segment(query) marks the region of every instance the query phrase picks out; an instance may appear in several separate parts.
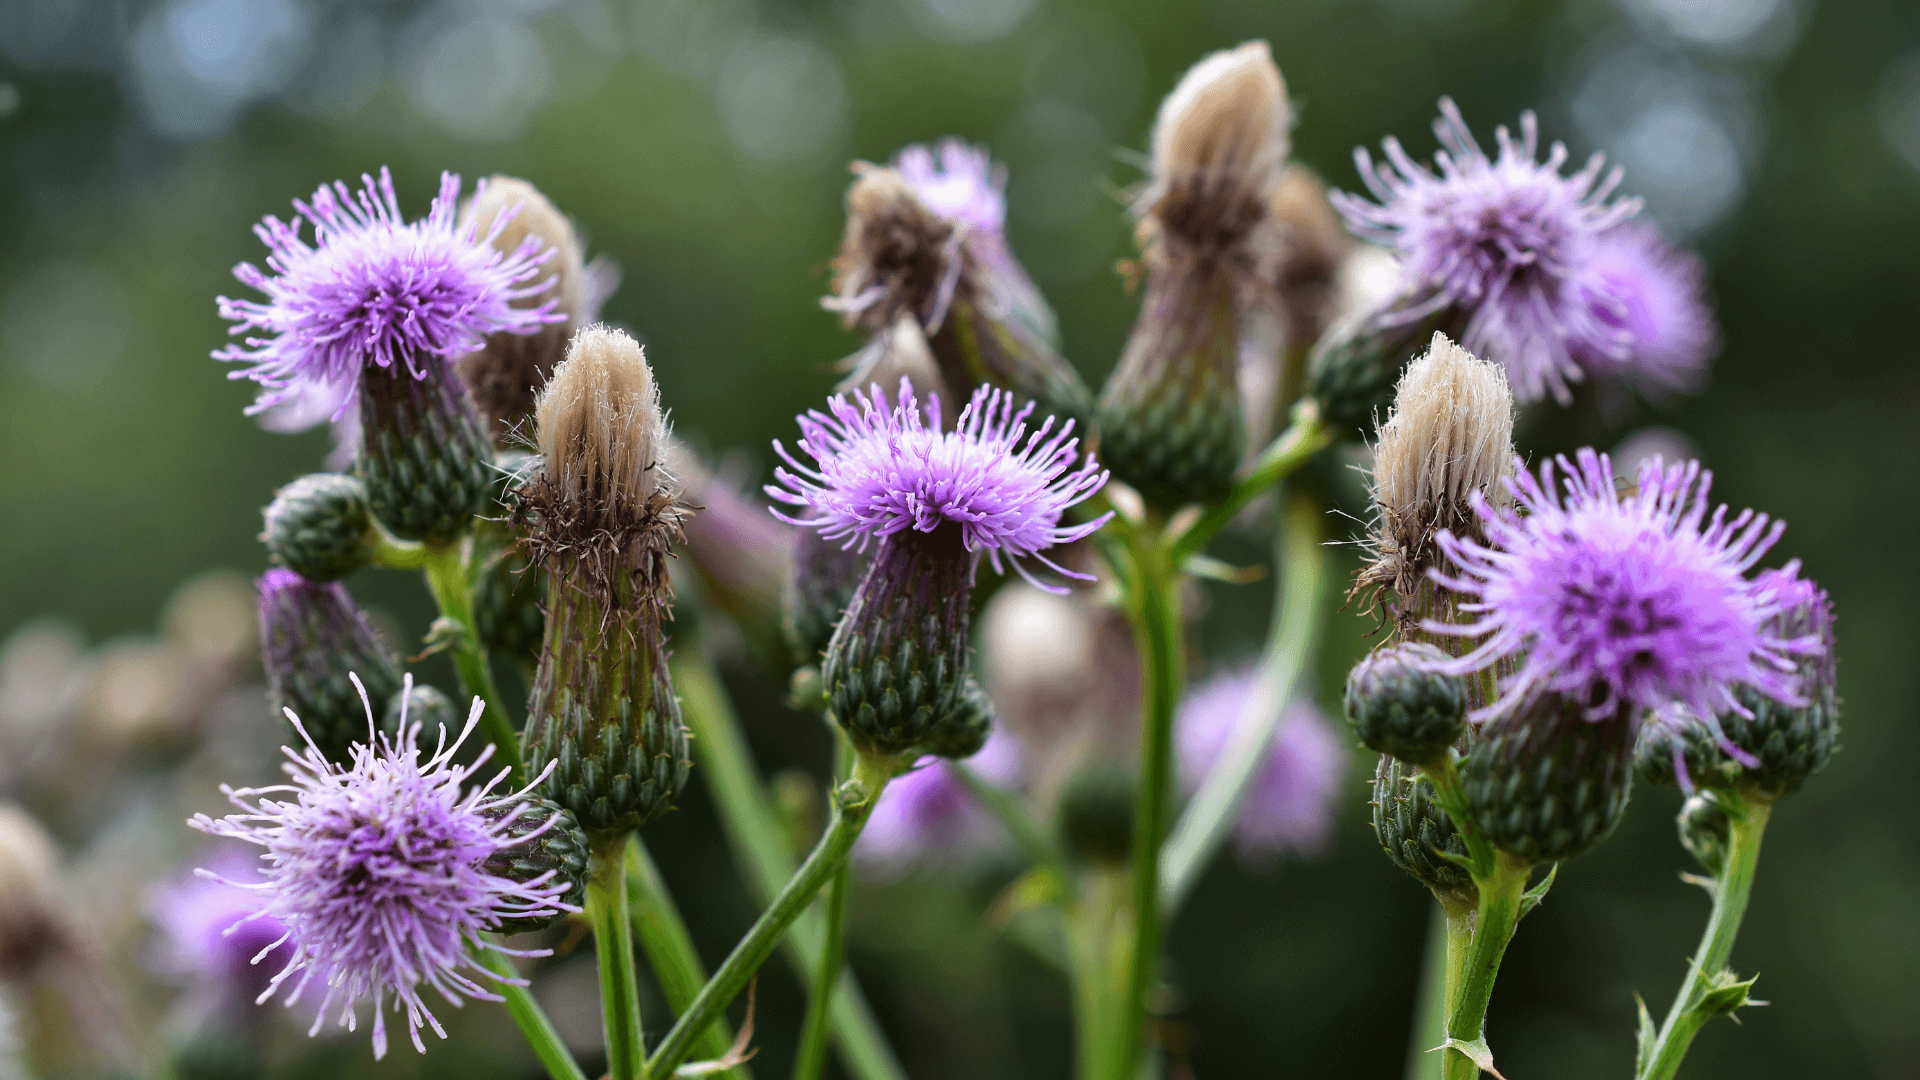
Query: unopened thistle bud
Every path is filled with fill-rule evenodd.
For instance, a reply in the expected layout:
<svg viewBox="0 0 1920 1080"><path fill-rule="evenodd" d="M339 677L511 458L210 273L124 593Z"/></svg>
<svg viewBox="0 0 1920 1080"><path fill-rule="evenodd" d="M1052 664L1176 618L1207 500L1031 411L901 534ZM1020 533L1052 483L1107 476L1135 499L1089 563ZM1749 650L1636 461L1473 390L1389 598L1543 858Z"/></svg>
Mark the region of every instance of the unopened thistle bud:
<svg viewBox="0 0 1920 1080"><path fill-rule="evenodd" d="M1100 454L1118 475L1158 507L1223 499L1245 454L1247 437L1237 373L1242 319L1268 299L1281 239L1271 210L1288 152L1291 115L1283 81L1263 41L1210 55L1192 68L1160 107L1153 134L1153 177L1134 205L1147 279L1141 314L1100 403Z"/></svg>
<svg viewBox="0 0 1920 1080"><path fill-rule="evenodd" d="M555 763L541 793L573 814L589 835L605 838L634 829L669 809L689 774L687 736L668 673L662 628L671 601L666 561L680 534L679 486L666 467L667 429L653 375L638 344L618 330L595 326L580 331L535 405L542 465L520 491L517 515L529 528L527 548L548 579L546 634L524 733L526 759L535 766Z"/></svg>
<svg viewBox="0 0 1920 1080"><path fill-rule="evenodd" d="M387 699L380 729L391 737L397 737L407 724L417 723L429 738L443 728L450 733L458 731L463 718L461 711L445 693L430 685L414 682L408 677L402 690Z"/></svg>
<svg viewBox="0 0 1920 1080"><path fill-rule="evenodd" d="M835 296L824 302L850 325L865 328L871 337L848 381L855 390L866 387L889 350L898 347L894 328L908 317L920 327L950 394L964 399L982 385L1003 388L1062 417L1086 417L1091 400L1075 369L1048 343L1047 330L1036 326L1043 311L1048 328L1052 318L1002 238L1004 206L986 154L957 143L945 147L944 172L923 147L908 148L895 168L855 163L856 180L847 193L847 227L836 262Z"/></svg>
<svg viewBox="0 0 1920 1080"><path fill-rule="evenodd" d="M1362 310L1342 317L1329 326L1315 342L1306 360L1306 395L1314 400L1321 419L1337 438L1354 438L1370 427L1379 411L1393 401L1396 381L1427 341L1437 334L1457 341L1465 327L1465 319L1454 309L1445 309L1408 322L1382 323L1376 310Z"/></svg>
<svg viewBox="0 0 1920 1080"><path fill-rule="evenodd" d="M1550 693L1483 723L1461 772L1474 827L1499 850L1531 863L1559 861L1578 855L1608 836L1623 816L1631 791L1636 726L1627 710L1595 720L1583 704Z"/></svg>
<svg viewBox="0 0 1920 1080"><path fill-rule="evenodd" d="M1513 399L1500 367L1472 356L1442 335L1434 334L1427 352L1408 366L1397 387L1393 408L1378 430L1373 471L1374 524L1370 541L1375 558L1356 578L1355 593L1386 599L1394 616L1396 638L1428 640L1455 653L1462 650L1459 637L1429 635L1422 629L1426 620L1456 621L1457 594L1436 585L1428 572L1449 567L1437 538L1441 533L1479 535L1473 501L1476 495L1499 507L1507 501L1506 481L1512 462Z"/></svg>
<svg viewBox="0 0 1920 1080"><path fill-rule="evenodd" d="M537 663L545 634L546 619L542 607L542 574L523 553L512 548L498 552L484 564L474 586L474 614L477 633L490 654L509 658L530 666Z"/></svg>
<svg viewBox="0 0 1920 1080"><path fill-rule="evenodd" d="M444 363L434 361L412 374L401 367L370 368L362 375L360 401L362 444L355 468L366 484L369 505L375 517L397 537L440 546L460 538L489 503L492 447L462 383Z"/></svg>
<svg viewBox="0 0 1920 1080"><path fill-rule="evenodd" d="M553 899L571 911L583 908L589 865L590 848L588 838L571 813L556 803L537 796L529 796L510 806L495 805L482 810L482 817L495 823L511 816L500 838L505 842L479 863L481 872L525 886L566 886L564 891L554 890ZM503 934L529 933L543 929L565 917L568 911L552 910L531 916L502 918L496 932Z"/></svg>
<svg viewBox="0 0 1920 1080"><path fill-rule="evenodd" d="M553 252L543 267L548 273L541 290L516 301L516 307L533 308L549 303L561 320L541 326L532 333L497 332L488 337L483 347L460 358L456 367L496 442L503 445L531 419L537 393L565 354L575 331L595 319L603 294L595 270L606 272L598 260L592 269L584 263L583 248L572 223L544 194L525 180L494 175L462 210L461 225L479 235L491 235L491 245L503 254L517 251L531 239L540 251ZM491 229L503 216L507 219L496 234Z"/></svg>
<svg viewBox="0 0 1920 1080"><path fill-rule="evenodd" d="M1391 861L1441 896L1471 901L1478 893L1468 869L1448 856L1465 858L1467 849L1448 813L1435 802L1433 788L1421 778L1419 768L1382 753L1373 780L1373 825L1378 839Z"/></svg>
<svg viewBox="0 0 1920 1080"><path fill-rule="evenodd" d="M355 476L319 472L298 479L280 488L263 512L264 530L261 537L274 561L312 582L332 582L367 564L378 538L367 506L365 485Z"/></svg>
<svg viewBox="0 0 1920 1080"><path fill-rule="evenodd" d="M1382 648L1362 659L1349 674L1344 695L1348 720L1364 746L1413 765L1428 765L1445 755L1464 734L1469 693L1463 679L1437 670L1450 658L1442 650L1421 642L1409 642Z"/></svg>
<svg viewBox="0 0 1920 1080"><path fill-rule="evenodd" d="M260 637L270 699L277 714L290 709L301 721L315 745L328 760L345 765L351 758L350 747L370 740L366 709L349 675L358 675L372 700L384 702L402 690L402 679L391 657L375 637L366 616L340 583L311 583L288 569L269 569L259 582Z"/></svg>
<svg viewBox="0 0 1920 1080"><path fill-rule="evenodd" d="M904 380L895 402L876 387L856 400L830 399L831 416L817 411L798 417L807 465L776 443L785 464L767 494L812 516L783 518L830 541L879 542L879 550L831 638L821 670L832 714L861 753L895 760L915 751L960 758L976 752L987 737L991 714L973 678L969 663L970 585L980 555L1000 569L1005 561L1027 576L1026 558L1066 574L1042 552L1091 534L1107 519L1063 527L1062 514L1097 491L1107 478L1089 456L1076 468L1073 424L1048 419L1029 437L1026 423L1033 404L1016 409L1013 395L987 387L976 392L951 431L943 431L938 398L921 405Z"/></svg>

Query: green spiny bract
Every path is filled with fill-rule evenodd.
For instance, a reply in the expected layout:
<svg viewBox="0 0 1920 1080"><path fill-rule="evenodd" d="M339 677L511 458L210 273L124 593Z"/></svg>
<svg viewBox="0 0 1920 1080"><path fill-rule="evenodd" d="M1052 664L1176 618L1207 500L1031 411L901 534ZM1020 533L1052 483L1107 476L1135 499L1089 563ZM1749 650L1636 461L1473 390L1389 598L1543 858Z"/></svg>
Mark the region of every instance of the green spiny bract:
<svg viewBox="0 0 1920 1080"><path fill-rule="evenodd" d="M318 472L300 478L280 488L263 512L264 526L261 538L274 561L312 582L332 582L367 564L378 537L368 507L365 486L356 476Z"/></svg>
<svg viewBox="0 0 1920 1080"><path fill-rule="evenodd" d="M366 485L368 505L374 517L396 537L437 545L449 544L466 533L473 519L489 505L489 487L494 481L492 445L463 387L446 364L431 360L423 364L424 378L416 379L403 369L368 367L363 374L359 396L363 438L355 469Z"/></svg>
<svg viewBox="0 0 1920 1080"><path fill-rule="evenodd" d="M374 635L366 617L340 583L310 583L288 569L268 570L259 583L262 656L271 703L277 714L290 709L324 757L342 766L350 762L350 746L370 739L368 708L349 676L358 675L370 701L382 705L401 690L401 675L388 653ZM303 743L295 732L293 746Z"/></svg>
<svg viewBox="0 0 1920 1080"><path fill-rule="evenodd" d="M574 816L564 807L541 797L529 796L512 804L495 806L482 813L495 819L508 813L518 813L507 828L513 842L496 850L481 863L482 871L526 885L550 872L549 884L564 882L568 889L555 898L561 903L576 908L583 906L590 865L589 839ZM501 934L526 933L544 929L566 916L554 915L503 919L496 929Z"/></svg>
<svg viewBox="0 0 1920 1080"><path fill-rule="evenodd" d="M1345 695L1346 715L1363 746L1416 765L1429 764L1448 752L1465 731L1468 689L1462 679L1434 670L1450 658L1431 644L1412 642L1385 647L1363 658L1349 673Z"/></svg>
<svg viewBox="0 0 1920 1080"><path fill-rule="evenodd" d="M1596 721L1588 720L1581 704L1547 694L1526 706L1481 724L1461 774L1475 829L1499 850L1532 863L1559 861L1580 854L1609 835L1623 815L1631 791L1635 727L1625 712Z"/></svg>
<svg viewBox="0 0 1920 1080"><path fill-rule="evenodd" d="M1466 858L1466 848L1447 812L1435 802L1432 786L1420 778L1419 768L1382 754L1373 779L1373 824L1376 836L1392 862L1440 895L1460 897L1470 901L1478 894L1467 868L1447 856Z"/></svg>

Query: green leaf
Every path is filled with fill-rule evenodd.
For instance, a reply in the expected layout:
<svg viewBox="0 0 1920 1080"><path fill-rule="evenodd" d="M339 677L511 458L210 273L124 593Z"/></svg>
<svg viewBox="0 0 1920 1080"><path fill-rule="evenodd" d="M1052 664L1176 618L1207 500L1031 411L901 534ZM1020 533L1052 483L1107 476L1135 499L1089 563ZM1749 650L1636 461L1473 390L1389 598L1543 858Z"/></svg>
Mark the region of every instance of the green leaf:
<svg viewBox="0 0 1920 1080"><path fill-rule="evenodd" d="M1750 996L1750 989L1757 980L1758 975L1741 981L1728 969L1723 969L1708 978L1708 988L1694 1011L1706 1019L1725 1015L1731 1017L1738 1008L1745 1006L1763 1006L1766 1002L1754 1000Z"/></svg>
<svg viewBox="0 0 1920 1080"><path fill-rule="evenodd" d="M1492 1053L1484 1037L1470 1041L1448 1038L1439 1049L1453 1049L1464 1055L1483 1072L1490 1074L1499 1080L1506 1080L1494 1066Z"/></svg>
<svg viewBox="0 0 1920 1080"><path fill-rule="evenodd" d="M1557 861L1550 869L1548 874L1536 885L1525 892L1521 899L1516 920L1524 919L1530 912L1540 904L1556 879L1558 866Z"/></svg>
<svg viewBox="0 0 1920 1080"><path fill-rule="evenodd" d="M1644 1075L1650 1062L1658 1040L1658 1033L1645 1002L1637 992L1634 995L1638 1009L1637 1049L1635 1071L1636 1076Z"/></svg>

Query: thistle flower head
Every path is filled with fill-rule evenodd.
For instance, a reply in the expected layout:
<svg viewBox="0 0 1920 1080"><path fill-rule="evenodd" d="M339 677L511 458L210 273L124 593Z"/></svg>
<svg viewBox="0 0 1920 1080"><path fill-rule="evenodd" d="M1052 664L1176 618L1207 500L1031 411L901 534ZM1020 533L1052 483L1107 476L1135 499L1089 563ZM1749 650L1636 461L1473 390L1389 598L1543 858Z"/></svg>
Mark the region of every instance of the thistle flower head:
<svg viewBox="0 0 1920 1080"><path fill-rule="evenodd" d="M1571 401L1569 383L1581 380L1583 356L1628 356L1633 345L1620 301L1609 293L1594 261L1598 237L1640 210L1639 199L1611 199L1623 173L1617 167L1603 176L1603 157L1596 153L1578 173L1561 175L1569 151L1557 142L1540 161L1538 122L1533 112L1523 113L1517 140L1503 127L1497 130L1498 156L1491 159L1475 141L1453 101L1442 98L1434 129L1443 149L1434 156L1437 173L1416 162L1391 136L1383 144L1387 162L1377 166L1364 147L1354 151L1360 176L1378 204L1340 191L1331 197L1358 236L1394 248L1402 258L1402 291L1410 301L1380 316L1396 323L1412 323L1448 307L1469 313L1462 343L1471 352L1504 365L1522 403L1552 395L1563 403Z"/></svg>
<svg viewBox="0 0 1920 1080"><path fill-rule="evenodd" d="M1257 864L1287 853L1311 855L1323 849L1331 833L1334 809L1346 768L1346 750L1328 722L1309 699L1297 699L1284 705L1260 699L1257 670L1223 675L1192 690L1177 717L1176 736L1182 783L1189 792L1197 790L1220 761L1239 725L1253 708L1285 708L1233 830L1241 859Z"/></svg>
<svg viewBox="0 0 1920 1080"><path fill-rule="evenodd" d="M623 331L599 325L579 331L569 349L567 360L556 368L536 405L539 448L565 499L576 503L637 506L648 503L673 483L666 469L667 425L653 373L639 344Z"/></svg>
<svg viewBox="0 0 1920 1080"><path fill-rule="evenodd" d="M415 1048L424 1052L421 1024L446 1037L422 995L429 988L457 1006L466 998L500 1000L473 973L499 980L473 957L473 948L507 951L479 936L510 918L535 917L570 909L559 898L567 884L539 878L522 883L487 873L482 866L490 854L529 835L512 835L524 792L497 793L506 769L485 783L469 783L491 757L491 746L466 766L453 758L484 710L477 698L462 731L450 740L444 727L431 754L419 747L420 724L404 719L399 737L373 736L374 712L363 696L370 742L356 745L346 768L329 762L309 740L304 750L286 749L288 783L261 789L222 789L240 812L216 819L201 813L189 823L203 832L249 842L262 848L261 880L237 880L202 870L202 875L251 892L262 901L254 918L279 921L292 953L257 1000L265 1001L290 983L289 1006L311 990L321 996L312 1034L337 1004L340 1025L355 1029L357 1002L371 997L374 1019L372 1038L376 1058L386 1053L386 1004L403 1013Z"/></svg>
<svg viewBox="0 0 1920 1080"><path fill-rule="evenodd" d="M263 387L249 414L271 409L324 386L341 395L335 416L345 413L360 371L367 366L405 370L416 378L424 377L426 363L452 360L497 332L528 333L557 318L551 301L526 308L518 303L546 290L546 282L533 283L548 256L532 236L513 253L500 253L491 242L510 220L499 214L484 237L455 225L460 179L443 173L440 192L426 217L408 224L401 214L390 175L384 167L377 181L366 175L357 194L340 181L320 188L310 200L293 202L299 216L286 223L269 214L254 230L270 250L266 271L248 262L235 267L236 278L267 296L264 301L217 298L220 316L236 323L231 333L247 335L243 343L214 352L214 358L249 365L229 377L252 379ZM303 219L315 229L312 243L302 238Z"/></svg>
<svg viewBox="0 0 1920 1080"><path fill-rule="evenodd" d="M1511 714L1547 691L1576 703L1594 720L1681 703L1700 716L1750 712L1735 692L1744 686L1781 702L1800 703L1793 658L1820 650L1817 638L1784 631L1775 620L1786 602L1779 587L1745 577L1785 527L1751 510L1730 517L1725 506L1709 509L1710 475L1695 462L1644 467L1637 491L1620 494L1607 457L1589 449L1542 465L1537 476L1518 464L1510 486L1524 516L1474 497L1486 544L1444 533L1439 543L1458 568L1457 575L1433 574L1441 584L1472 599L1459 605L1473 620L1462 625L1428 622L1429 632L1485 638L1451 666L1460 673L1481 670L1506 657L1524 657L1495 702L1473 714L1476 720Z"/></svg>
<svg viewBox="0 0 1920 1080"><path fill-rule="evenodd" d="M967 552L984 555L1000 571L1003 559L1036 585L1023 560L1031 558L1066 576L1084 578L1047 558L1042 551L1096 532L1110 515L1079 525L1061 525L1063 512L1097 492L1108 478L1089 453L1076 468L1072 420L1058 425L1051 416L1029 435L1032 402L1016 409L1013 394L983 386L962 411L953 430L943 432L939 397L929 397L923 408L904 378L895 403L876 385L863 394L829 399L830 415L814 409L797 418L803 434L796 448L813 461L805 465L776 440L775 449L787 466L775 469L776 483L765 488L771 497L790 506L811 508L811 517L778 515L789 522L860 548L907 530L930 533L947 522L959 526Z"/></svg>
<svg viewBox="0 0 1920 1080"><path fill-rule="evenodd" d="M853 165L856 177L846 196L847 220L840 250L835 259L834 296L823 301L824 307L841 313L846 324L882 333L904 316L915 317L931 332L943 324L947 310L962 282L969 252L961 241L967 222L938 213L921 196L914 183L899 170L858 161Z"/></svg>
<svg viewBox="0 0 1920 1080"><path fill-rule="evenodd" d="M1697 256L1669 245L1652 226L1635 222L1610 229L1597 238L1592 255L1593 272L1602 284L1603 299L1594 302L1594 317L1628 336L1630 349L1583 349L1578 358L1587 371L1600 377L1621 381L1654 399L1697 390L1705 379L1709 360L1720 346L1718 330L1705 294L1705 269Z"/></svg>
<svg viewBox="0 0 1920 1080"><path fill-rule="evenodd" d="M997 237L1004 231L1006 211L1004 193L1006 178L1005 168L994 163L985 148L972 146L957 138L947 138L932 146L916 144L906 147L895 156L894 168L924 205L936 214L965 225L970 233Z"/></svg>
<svg viewBox="0 0 1920 1080"><path fill-rule="evenodd" d="M1143 217L1149 237L1206 249L1228 249L1266 219L1290 148L1288 134L1292 118L1285 85L1266 42L1254 41L1212 54L1195 64L1161 103L1152 134L1153 179L1136 202L1136 213Z"/></svg>

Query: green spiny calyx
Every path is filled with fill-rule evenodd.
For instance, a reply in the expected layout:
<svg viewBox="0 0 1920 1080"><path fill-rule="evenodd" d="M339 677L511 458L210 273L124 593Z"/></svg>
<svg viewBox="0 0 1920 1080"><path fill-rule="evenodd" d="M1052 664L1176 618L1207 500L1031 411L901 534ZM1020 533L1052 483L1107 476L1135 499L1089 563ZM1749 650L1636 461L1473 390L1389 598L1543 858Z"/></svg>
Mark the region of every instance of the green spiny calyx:
<svg viewBox="0 0 1920 1080"><path fill-rule="evenodd" d="M1012 391L1019 399L1038 402L1038 413L1085 424L1094 412L1091 396L1076 370L1035 329L1012 313L996 314L993 305L979 298L990 293L978 288L956 290L942 323L928 335L928 344L954 401L966 401L980 385L993 385Z"/></svg>
<svg viewBox="0 0 1920 1080"><path fill-rule="evenodd" d="M1373 780L1372 819L1377 838L1391 861L1440 896L1459 897L1472 904L1477 891L1468 869L1453 859L1467 857L1466 847L1447 812L1436 803L1432 786L1421 778L1419 768L1382 753Z"/></svg>
<svg viewBox="0 0 1920 1080"><path fill-rule="evenodd" d="M512 803L496 805L482 813L492 818L516 814L506 829L513 842L497 849L480 864L484 872L525 885L551 873L547 884L565 883L568 889L556 898L560 903L576 908L583 907L591 854L588 837L572 814L561 805L539 796L528 796ZM544 929L566 916L554 915L502 919L496 931L503 934L526 933Z"/></svg>
<svg viewBox="0 0 1920 1080"><path fill-rule="evenodd" d="M332 582L367 564L378 537L369 511L365 486L356 476L318 472L300 478L280 488L263 512L264 528L261 537L274 561L312 582Z"/></svg>
<svg viewBox="0 0 1920 1080"><path fill-rule="evenodd" d="M1583 705L1548 693L1520 708L1482 723L1462 771L1465 793L1476 830L1498 849L1533 864L1561 860L1578 855L1606 837L1622 818L1632 788L1635 724L1626 708L1603 719L1589 720Z"/></svg>
<svg viewBox="0 0 1920 1080"><path fill-rule="evenodd" d="M1338 438L1354 438L1372 426L1375 415L1394 401L1394 387L1403 369L1438 332L1457 341L1465 327L1465 314L1451 307L1408 323L1394 324L1378 315L1362 315L1331 326L1314 345L1307 362L1306 394L1318 403L1321 417Z"/></svg>
<svg viewBox="0 0 1920 1080"><path fill-rule="evenodd" d="M802 665L818 664L872 561L870 553L848 545L846 539L822 539L817 529L803 528L794 531L793 571L783 595L785 627L794 654Z"/></svg>
<svg viewBox="0 0 1920 1080"><path fill-rule="evenodd" d="M368 504L375 518L398 538L445 546L463 536L488 503L494 450L463 386L447 364L430 357L421 364L422 377L416 378L398 363L390 367L367 366L362 376L359 398L363 438L355 469L366 484Z"/></svg>
<svg viewBox="0 0 1920 1080"><path fill-rule="evenodd" d="M1371 749L1415 765L1429 764L1449 752L1465 731L1468 689L1462 679L1436 670L1450 658L1436 646L1412 642L1385 647L1365 657L1349 672L1344 701L1349 721L1363 744Z"/></svg>
<svg viewBox="0 0 1920 1080"><path fill-rule="evenodd" d="M401 690L402 680L393 660L375 637L367 618L340 583L311 583L288 569L274 568L261 577L259 610L263 667L267 676L270 700L276 712L290 709L327 760L344 765L350 761L350 747L370 738L368 708L349 676L358 675L371 702L381 707ZM294 746L301 745L296 732Z"/></svg>
<svg viewBox="0 0 1920 1080"><path fill-rule="evenodd" d="M863 753L897 757L915 750L956 758L968 757L984 744L991 724L991 711L974 681L968 664L969 594L973 560L958 523L947 522L927 534L908 529L886 537L832 637L821 670L833 716Z"/></svg>
<svg viewBox="0 0 1920 1080"><path fill-rule="evenodd" d="M545 617L541 605L541 572L532 566L525 555L515 550L507 549L496 553L483 564L475 584L474 613L477 632L490 653L510 658L529 665L537 663L545 631Z"/></svg>

